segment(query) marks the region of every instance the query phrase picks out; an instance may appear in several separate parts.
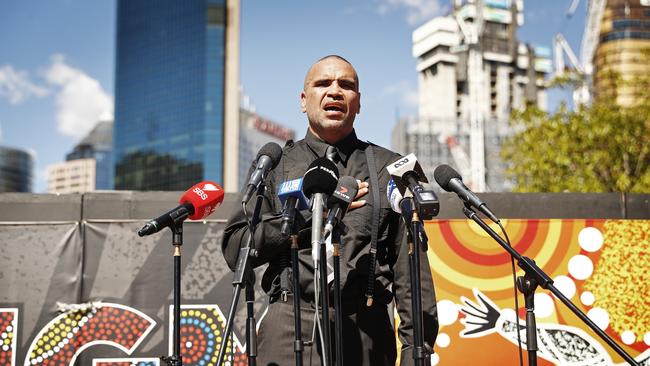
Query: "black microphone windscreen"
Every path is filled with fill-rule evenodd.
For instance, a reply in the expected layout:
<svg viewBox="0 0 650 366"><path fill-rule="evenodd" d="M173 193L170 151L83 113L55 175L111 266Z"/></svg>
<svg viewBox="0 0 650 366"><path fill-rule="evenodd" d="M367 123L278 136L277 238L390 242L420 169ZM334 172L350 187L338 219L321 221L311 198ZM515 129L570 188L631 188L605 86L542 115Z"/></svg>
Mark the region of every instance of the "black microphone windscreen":
<svg viewBox="0 0 650 366"><path fill-rule="evenodd" d="M336 189L339 176L338 170L335 164L327 158L318 158L312 162L303 177L303 185L302 189L305 196L310 197L315 193L324 193L329 195Z"/></svg>
<svg viewBox="0 0 650 366"><path fill-rule="evenodd" d="M446 191L451 192L451 188L449 187L449 183L452 179L457 178L462 181L462 178L457 171L456 171L448 165L442 164L437 167L434 171L434 178L439 185Z"/></svg>
<svg viewBox="0 0 650 366"><path fill-rule="evenodd" d="M278 144L273 142L269 142L262 147L259 151L255 160L259 160L262 155L268 156L271 160L272 164L271 169L275 168L279 162L282 156L282 148Z"/></svg>

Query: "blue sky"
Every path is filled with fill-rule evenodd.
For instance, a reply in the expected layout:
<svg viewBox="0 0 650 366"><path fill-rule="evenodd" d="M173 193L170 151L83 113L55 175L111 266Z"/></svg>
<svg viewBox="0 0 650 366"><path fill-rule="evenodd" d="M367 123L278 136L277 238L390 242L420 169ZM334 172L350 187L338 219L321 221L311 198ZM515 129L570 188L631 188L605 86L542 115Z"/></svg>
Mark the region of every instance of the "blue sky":
<svg viewBox="0 0 650 366"><path fill-rule="evenodd" d="M451 0L433 0L285 1L241 0L241 58L240 83L260 114L297 130L299 137L305 133L306 119L300 112L298 99L304 74L313 61L327 54L340 53L354 64L359 74L362 97L362 109L356 123L358 135L384 146L390 146L390 133L397 115L416 115L417 75L415 69L416 62L411 55L411 31L436 15L444 14L450 7ZM0 2L0 144L33 150L36 157L34 192L46 191L46 165L64 160L64 156L93 125L101 113L111 113L114 93L115 1L53 0L12 0ZM573 18L567 20L566 13L570 0L529 1L525 1L525 23L517 34L522 41L551 46L554 33L562 32L577 53L583 30L586 0L582 2ZM550 106L570 97L566 92L550 92Z"/></svg>

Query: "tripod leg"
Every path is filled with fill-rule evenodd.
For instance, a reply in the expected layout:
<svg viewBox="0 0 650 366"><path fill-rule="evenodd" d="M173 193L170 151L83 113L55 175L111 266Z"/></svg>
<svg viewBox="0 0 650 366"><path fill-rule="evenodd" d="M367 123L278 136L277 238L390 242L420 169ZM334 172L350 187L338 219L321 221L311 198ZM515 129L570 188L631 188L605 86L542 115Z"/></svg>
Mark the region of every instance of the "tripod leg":
<svg viewBox="0 0 650 366"><path fill-rule="evenodd" d="M322 317L321 321L324 347L323 353L324 353L325 366L329 366L332 355L331 350L331 336L330 327L329 304L329 290L327 278L327 260L326 247L325 243L320 243L320 277L322 313Z"/></svg>
<svg viewBox="0 0 650 366"><path fill-rule="evenodd" d="M256 323L254 315L254 302L255 298L254 291L254 287L252 283L248 283L245 290L246 291L245 296L247 307L246 335L247 339L247 343L246 347L247 351L248 363L249 366L256 366L257 350L257 346Z"/></svg>
<svg viewBox="0 0 650 366"><path fill-rule="evenodd" d="M298 239L297 235L292 235L291 255L292 259L293 296L294 324L295 336L294 347L296 366L302 366L303 362L302 358L303 350L301 323L301 315L300 300L301 296L300 287L300 279L298 263Z"/></svg>
<svg viewBox="0 0 650 366"><path fill-rule="evenodd" d="M342 353L343 346L342 315L342 309L340 289L340 260L339 249L340 245L333 243L333 258L334 280L334 298L335 320L335 346L336 360L335 364L338 366L342 366L343 362L343 351Z"/></svg>

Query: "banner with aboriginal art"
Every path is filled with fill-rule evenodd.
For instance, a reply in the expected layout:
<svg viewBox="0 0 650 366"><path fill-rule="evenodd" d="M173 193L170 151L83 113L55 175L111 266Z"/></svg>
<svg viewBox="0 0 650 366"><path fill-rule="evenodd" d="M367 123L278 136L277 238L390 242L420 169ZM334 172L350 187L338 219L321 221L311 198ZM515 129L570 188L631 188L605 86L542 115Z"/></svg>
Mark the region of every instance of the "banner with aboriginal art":
<svg viewBox="0 0 650 366"><path fill-rule="evenodd" d="M160 356L171 354L173 268L171 238L167 231L143 239L136 235L143 220L84 220L67 222L0 222L0 366L32 365L81 366L161 366ZM555 286L591 319L643 365L650 365L650 220L589 220L563 219L551 220L511 219L502 221L513 247L522 254L534 260L554 280ZM434 220L425 224L429 245L427 256L435 282L440 329L434 348L431 365L518 365L517 329L525 343L523 298L519 295L519 305L515 307L510 259L506 252L470 220ZM220 245L225 220L185 223L182 266L181 353L184 365L214 366L232 294L232 274L223 261ZM563 365L580 366L621 365L623 360L556 299L545 290L538 288L535 297L540 365ZM244 336L246 307L241 303L235 317L234 336L227 344L228 365L246 365ZM266 296L258 290L255 306L258 320L263 311ZM524 345L524 364L528 364Z"/></svg>
<svg viewBox="0 0 650 366"><path fill-rule="evenodd" d="M154 366L165 365L159 357L172 354L173 314L172 298L173 286L173 249L169 232L140 239L136 233L142 222L134 220L89 220L80 222L66 222L0 223L0 238L3 248L0 258L0 366L31 365L70 366ZM225 316L232 294L232 274L223 261L220 249L223 222L189 222L184 225L184 235L181 288L183 294L180 319L181 353L184 365L215 365L225 323ZM234 336L227 342L226 359L229 365L245 365L244 345L240 341L245 319L245 306L240 306L236 316ZM260 313L265 297L258 291L256 307Z"/></svg>
<svg viewBox="0 0 650 366"><path fill-rule="evenodd" d="M532 259L553 279L555 287L642 365L650 365L650 221L644 220L525 219L509 219L502 222L512 247L524 256ZM429 244L427 255L435 284L440 328L434 348L431 365L519 365L518 333L521 337L524 366L527 362L525 322L526 312L522 293L516 306L511 260L507 252L472 221L458 219L427 222L425 226ZM539 365L567 365L576 366L623 365L627 363L559 300L548 291L538 287L534 297ZM523 271L515 264L516 276L523 276ZM493 230L503 235L497 224L490 224Z"/></svg>

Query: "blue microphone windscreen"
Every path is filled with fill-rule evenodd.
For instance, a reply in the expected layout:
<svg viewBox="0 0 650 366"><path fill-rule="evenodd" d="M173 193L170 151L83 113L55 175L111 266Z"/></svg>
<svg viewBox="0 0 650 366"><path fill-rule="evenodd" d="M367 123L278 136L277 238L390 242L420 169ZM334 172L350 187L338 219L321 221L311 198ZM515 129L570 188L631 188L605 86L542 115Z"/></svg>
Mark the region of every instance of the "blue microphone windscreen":
<svg viewBox="0 0 650 366"><path fill-rule="evenodd" d="M283 205L289 197L294 197L298 198L298 209L303 210L309 208L309 201L305 196L302 190L303 184L303 179L301 178L291 180L281 183L278 192L278 197Z"/></svg>

